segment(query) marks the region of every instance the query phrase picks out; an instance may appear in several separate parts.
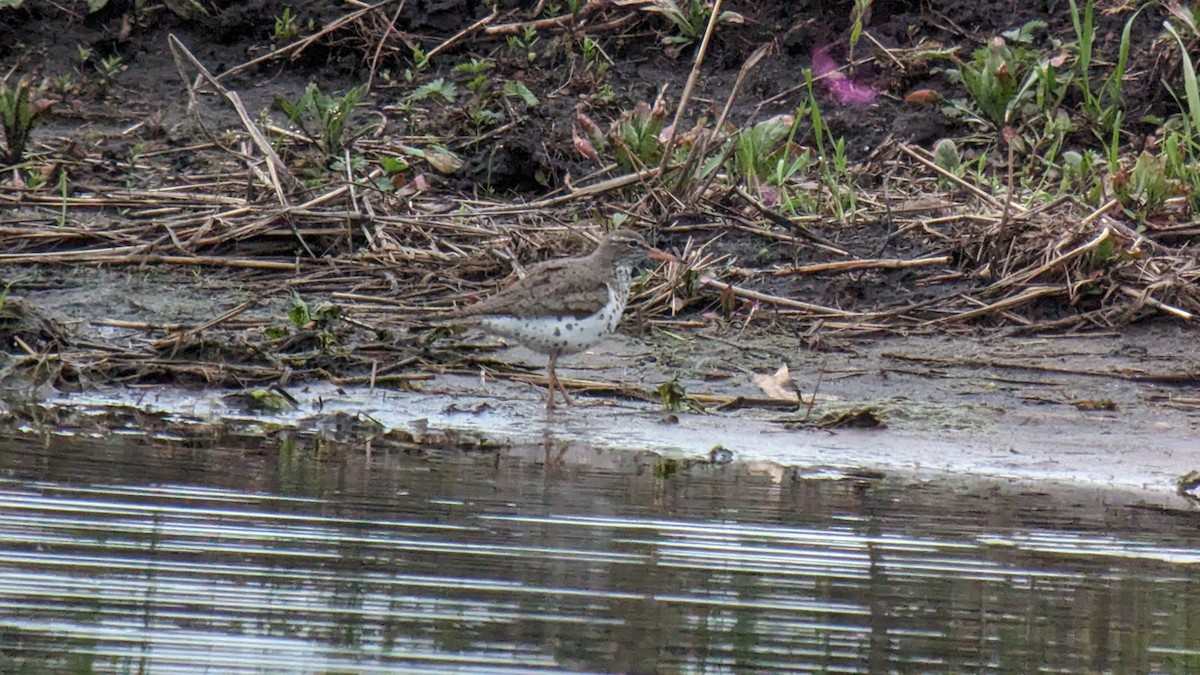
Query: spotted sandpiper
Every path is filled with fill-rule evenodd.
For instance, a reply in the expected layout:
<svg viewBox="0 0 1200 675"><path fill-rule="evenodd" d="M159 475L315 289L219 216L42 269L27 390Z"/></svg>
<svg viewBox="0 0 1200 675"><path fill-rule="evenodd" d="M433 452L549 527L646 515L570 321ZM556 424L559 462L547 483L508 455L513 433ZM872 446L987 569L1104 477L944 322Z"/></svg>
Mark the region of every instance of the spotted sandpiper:
<svg viewBox="0 0 1200 675"><path fill-rule="evenodd" d="M596 344L618 325L628 300L634 267L648 257L659 260L678 261L676 257L649 246L640 234L628 229L618 229L604 236L594 251L587 256L550 260L529 267L526 276L507 288L475 304L456 311L448 317L451 321L467 319L487 332L514 340L532 350L548 356L548 410L555 408L555 388L560 392L566 405L575 404L555 374L559 356L581 352Z"/></svg>

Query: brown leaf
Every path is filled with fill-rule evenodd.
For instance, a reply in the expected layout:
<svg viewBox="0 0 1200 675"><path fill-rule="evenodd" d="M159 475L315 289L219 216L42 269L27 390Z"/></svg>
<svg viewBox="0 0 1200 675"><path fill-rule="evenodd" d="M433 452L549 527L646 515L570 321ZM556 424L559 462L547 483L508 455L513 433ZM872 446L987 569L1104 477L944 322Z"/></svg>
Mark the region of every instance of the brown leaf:
<svg viewBox="0 0 1200 675"><path fill-rule="evenodd" d="M773 399L800 402L798 388L791 378L788 366L784 364L773 374L769 375L757 374L753 376L753 382L769 397Z"/></svg>
<svg viewBox="0 0 1200 675"><path fill-rule="evenodd" d="M930 105L936 103L941 97L940 93L931 89L920 89L909 93L903 99L905 103L914 103L926 105Z"/></svg>
<svg viewBox="0 0 1200 675"><path fill-rule="evenodd" d="M588 159L595 162L600 163L601 161L599 156L590 140L580 135L577 125L572 124L572 139L575 150Z"/></svg>
<svg viewBox="0 0 1200 675"><path fill-rule="evenodd" d="M431 167L440 173L445 174L454 174L463 167L463 160L450 150L436 146L432 146L424 149L424 157Z"/></svg>
<svg viewBox="0 0 1200 675"><path fill-rule="evenodd" d="M579 125L588 136L592 136L597 134L602 135L602 132L598 125L585 113L580 110L577 113L577 121Z"/></svg>

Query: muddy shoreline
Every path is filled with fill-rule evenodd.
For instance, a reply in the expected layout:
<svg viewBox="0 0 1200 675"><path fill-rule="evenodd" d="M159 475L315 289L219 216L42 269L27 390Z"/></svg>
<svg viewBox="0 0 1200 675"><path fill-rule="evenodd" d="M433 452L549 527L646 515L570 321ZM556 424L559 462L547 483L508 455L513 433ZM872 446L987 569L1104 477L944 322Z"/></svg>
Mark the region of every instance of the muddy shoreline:
<svg viewBox="0 0 1200 675"><path fill-rule="evenodd" d="M323 380L297 379L280 386L295 401L271 410L245 394L270 388L202 388L193 383L140 383L132 389L103 384L30 390L10 379L9 427L28 433L128 433L179 438L219 436L226 431L275 443L286 429L314 452L332 442L350 452L385 452L448 444L467 453L553 446L625 448L652 467L666 461L704 467L722 447L721 457L786 480L827 472L834 476L878 475L905 480L994 478L1022 486L1101 488L1172 508L1187 506L1176 493L1180 478L1200 467L1194 452L1200 426L1190 388L1177 379L1198 370L1189 327L1167 322L1137 325L1117 334L1045 338L984 335L890 337L828 341L821 352L799 338L750 327L735 341L726 330L694 330L682 344L675 331L652 327L634 337L635 320L585 355L562 360L562 376L568 381L609 383L611 388L576 390L582 406L549 414L544 409L544 358L473 332L456 338L478 350L475 370L426 364L419 377L399 382L381 380L374 390L331 374ZM82 270L22 295L82 339L127 346L160 334L117 326L144 320L186 326L240 300L225 284L209 280L218 293L148 269L137 275ZM785 362L805 401L818 388L814 408L770 400L751 378L774 371ZM265 300L243 316L247 327L225 330L224 339L235 342L279 322L288 305L279 297ZM877 429L812 429L811 422L849 409L871 409L885 426ZM665 412L654 392L665 382L707 404ZM586 461L587 450L575 450L562 461ZM30 405L42 411L42 426L31 423Z"/></svg>

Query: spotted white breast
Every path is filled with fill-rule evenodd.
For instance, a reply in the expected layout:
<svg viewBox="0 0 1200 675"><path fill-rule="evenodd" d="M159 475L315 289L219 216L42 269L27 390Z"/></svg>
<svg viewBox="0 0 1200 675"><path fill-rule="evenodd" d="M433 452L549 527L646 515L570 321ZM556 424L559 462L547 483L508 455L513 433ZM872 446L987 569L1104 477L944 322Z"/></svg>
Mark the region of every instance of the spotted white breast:
<svg viewBox="0 0 1200 675"><path fill-rule="evenodd" d="M629 291L629 269L618 269L618 278L608 285L608 301L597 313L581 318L569 315L534 317L490 316L480 319L480 326L488 331L517 341L530 349L547 354L558 355L578 353L594 345L617 327L627 303Z"/></svg>

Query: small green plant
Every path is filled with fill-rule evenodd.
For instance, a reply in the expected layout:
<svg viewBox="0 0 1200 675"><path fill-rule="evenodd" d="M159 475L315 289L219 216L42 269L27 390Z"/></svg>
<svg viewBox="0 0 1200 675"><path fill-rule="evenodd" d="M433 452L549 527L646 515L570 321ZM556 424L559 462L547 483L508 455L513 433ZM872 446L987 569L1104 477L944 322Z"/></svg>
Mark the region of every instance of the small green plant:
<svg viewBox="0 0 1200 675"><path fill-rule="evenodd" d="M54 91L63 94L72 93L75 89L75 83L71 74L64 73L52 78L52 87Z"/></svg>
<svg viewBox="0 0 1200 675"><path fill-rule="evenodd" d="M5 152L0 157L5 165L13 165L20 164L24 157L30 136L49 108L50 103L40 98L45 90L45 85L34 85L29 77L23 76L12 87L0 81L0 127L3 131L5 139Z"/></svg>
<svg viewBox="0 0 1200 675"><path fill-rule="evenodd" d="M1182 191L1178 182L1167 177L1167 162L1163 156L1142 152L1135 161L1131 170L1120 169L1112 178L1112 187L1115 198L1140 222L1144 223L1148 217L1162 209L1168 197Z"/></svg>
<svg viewBox="0 0 1200 675"><path fill-rule="evenodd" d="M777 202L784 211L791 213L812 212L815 208L810 199L806 198L803 193L794 193L790 185L795 177L806 174L813 164L811 154L807 149L789 160L787 156L777 159L774 170L768 177L767 183L777 191Z"/></svg>
<svg viewBox="0 0 1200 675"><path fill-rule="evenodd" d="M396 156L382 156L378 159L380 167L389 177L405 173L409 171L411 167L407 161L400 157Z"/></svg>
<svg viewBox="0 0 1200 675"><path fill-rule="evenodd" d="M611 104L616 98L616 91L614 86L610 83L606 82L599 86L595 96L596 100L605 104Z"/></svg>
<svg viewBox="0 0 1200 675"><path fill-rule="evenodd" d="M849 161L845 149L845 138L835 136L825 126L813 88L813 75L811 70L806 69L804 74L808 91L810 120L819 158L821 182L830 195L830 205L840 222L849 222L857 208L857 197L853 179L849 171Z"/></svg>
<svg viewBox="0 0 1200 675"><path fill-rule="evenodd" d="M783 141L794 134L795 118L790 115L781 115L757 123L751 127L742 130L736 135L734 151L731 160L732 173L737 176L753 189L766 181L767 177L775 175L778 162L785 160L790 153Z"/></svg>
<svg viewBox="0 0 1200 675"><path fill-rule="evenodd" d="M507 37L506 42L507 48L510 54L523 54L524 59L528 64L537 60L537 53L534 47L539 39L537 30L532 26L526 26L521 35L511 35Z"/></svg>
<svg viewBox="0 0 1200 675"><path fill-rule="evenodd" d="M411 167L400 157L385 155L379 158L379 168L383 169L384 174L376 180L376 187L385 192L390 192L407 181L406 175Z"/></svg>
<svg viewBox="0 0 1200 675"><path fill-rule="evenodd" d="M699 123L689 131L677 134L674 142L672 163L679 168L677 186L694 197L700 195L716 179L727 180L757 194L767 208L781 207L792 214L809 203L794 192L794 177L808 171L813 161L811 152L794 144L798 120L807 115L804 102L794 113L778 115L738 130L714 150L707 145L705 128Z"/></svg>
<svg viewBox="0 0 1200 675"><path fill-rule="evenodd" d="M481 59L475 58L457 65L453 69L454 73L470 77L466 86L476 97L480 102L485 98L491 87L492 82L487 73L495 67L495 63L489 59Z"/></svg>
<svg viewBox="0 0 1200 675"><path fill-rule="evenodd" d="M960 71L964 85L983 118L999 129L1006 124L1021 87L1018 78L1025 74L1018 70L1021 64L1003 37L996 37L984 47L974 51L971 61L963 64Z"/></svg>
<svg viewBox="0 0 1200 675"><path fill-rule="evenodd" d="M406 99L412 102L419 102L439 98L446 102L453 102L457 97L458 93L458 89L455 83L448 81L443 78L438 78L418 87L408 94Z"/></svg>
<svg viewBox="0 0 1200 675"><path fill-rule="evenodd" d="M831 156L828 161L823 162L823 181L831 196L831 203L840 222L849 222L857 209L857 194L852 177L849 170L849 161L846 152L846 144L844 136L835 138L830 135Z"/></svg>
<svg viewBox="0 0 1200 675"><path fill-rule="evenodd" d="M609 134L609 139L615 149L616 160L620 168L626 172L644 169L648 166L656 166L662 158L663 147L659 137L665 127L666 119L665 110L653 108L644 101L639 101L633 110L622 114L614 124Z"/></svg>
<svg viewBox="0 0 1200 675"><path fill-rule="evenodd" d="M1185 30L1193 40L1200 36L1193 14L1187 7L1173 3L1169 7L1173 19L1163 24L1167 32L1179 47L1180 63L1184 85L1184 96L1180 103L1181 113L1173 117L1163 126L1164 136L1162 151L1168 175L1182 184L1181 192L1187 195L1193 210L1200 209L1200 173L1194 169L1200 161L1200 86L1188 46L1179 31Z"/></svg>
<svg viewBox="0 0 1200 675"><path fill-rule="evenodd" d="M609 62L605 58L598 42L589 37L584 36L580 42L580 47L583 59L584 67L593 73L595 77L599 78L604 76L607 72L610 66Z"/></svg>
<svg viewBox="0 0 1200 675"><path fill-rule="evenodd" d="M934 151L934 163L948 173L957 177L961 177L963 173L962 157L956 143L951 139L947 138L943 138L936 145Z"/></svg>
<svg viewBox="0 0 1200 675"><path fill-rule="evenodd" d="M370 123L355 127L350 123L353 112L365 93L365 86L354 87L341 96L331 96L324 94L316 84L312 82L298 100L290 101L280 95L276 97L275 102L288 118L289 122L297 126L316 143L326 157L336 157L356 140L374 129L376 124Z"/></svg>
<svg viewBox="0 0 1200 675"><path fill-rule="evenodd" d="M1086 188L1086 184L1091 170L1091 165L1086 154L1073 150L1069 150L1062 153L1061 160L1061 177L1059 189L1059 194L1082 194Z"/></svg>
<svg viewBox="0 0 1200 675"><path fill-rule="evenodd" d="M100 59L96 65L96 70L105 82L111 82L122 69L123 63L122 56L114 54Z"/></svg>
<svg viewBox="0 0 1200 675"><path fill-rule="evenodd" d="M505 117L502 112L485 108L478 106L472 106L468 108L468 116L475 128L477 133L481 132L482 128L498 124L504 121Z"/></svg>
<svg viewBox="0 0 1200 675"><path fill-rule="evenodd" d="M713 8L711 3L705 0L683 0L684 4L680 6L675 0L655 0L653 4L644 10L660 14L672 23L676 32L662 38L662 42L673 55L700 39L704 34L712 14ZM717 23L741 24L744 20L740 14L730 11L722 11L717 19Z"/></svg>
<svg viewBox="0 0 1200 675"><path fill-rule="evenodd" d="M363 172L367 165L367 161L365 157L356 154L351 156L348 165L344 158L340 157L334 160L330 165L330 170L340 174L346 174L348 169L350 174L359 174Z"/></svg>
<svg viewBox="0 0 1200 675"><path fill-rule="evenodd" d="M1120 125L1124 107L1122 84L1126 74L1131 45L1133 23L1146 5L1141 6L1131 14L1124 27L1118 47L1117 62L1099 86L1094 88L1091 81L1091 70L1095 35L1093 18L1094 14L1094 0L1087 0L1081 10L1076 0L1069 0L1069 8L1076 41L1077 54L1074 65L1074 79L1083 98L1081 108L1084 116L1097 138L1104 142L1113 130Z"/></svg>
<svg viewBox="0 0 1200 675"><path fill-rule="evenodd" d="M299 34L300 28L296 15L292 11L292 7L285 7L282 13L275 18L274 24L273 40L277 46L289 42Z"/></svg>
<svg viewBox="0 0 1200 675"><path fill-rule="evenodd" d="M293 292L291 299L291 306L288 313L288 318L293 327L300 330L317 329L326 329L332 326L340 316L340 307L329 302L322 302L312 308L298 294Z"/></svg>
<svg viewBox="0 0 1200 675"><path fill-rule="evenodd" d="M466 86L473 96L467 107L467 113L476 129L476 133L480 133L482 127L493 125L503 121L504 113L488 108L493 96L493 82L488 73L495 67L495 62L490 59L475 59L456 65L453 70L457 74L469 77Z"/></svg>
<svg viewBox="0 0 1200 675"><path fill-rule="evenodd" d="M1190 142L1191 131L1186 129L1174 129L1166 133L1161 144L1161 152L1165 165L1165 171L1168 178L1177 181L1180 193L1186 196L1193 212L1200 208L1200 173L1194 169L1197 163L1196 146Z"/></svg>
<svg viewBox="0 0 1200 675"><path fill-rule="evenodd" d="M413 75L413 71L419 72L428 66L428 55L420 45L414 44L411 49L412 53L413 69L410 71L406 71L406 78L411 82Z"/></svg>
<svg viewBox="0 0 1200 675"><path fill-rule="evenodd" d="M265 329L266 336L273 340L283 339L294 333L299 334L310 332L316 339L321 349L327 349L337 343L333 331L341 317L341 307L329 302L322 302L312 307L294 291L290 299L286 325L276 324Z"/></svg>
<svg viewBox="0 0 1200 675"><path fill-rule="evenodd" d="M506 97L519 99L528 107L532 108L537 106L539 102L538 98L534 95L524 83L516 80L506 81L503 87L503 92Z"/></svg>
<svg viewBox="0 0 1200 675"><path fill-rule="evenodd" d="M865 22L869 19L872 4L874 0L854 0L854 4L851 12L851 19L852 27L849 42L849 62L854 63L854 52L858 42L861 38Z"/></svg>
<svg viewBox="0 0 1200 675"><path fill-rule="evenodd" d="M35 171L33 172L29 172L25 179L27 187L30 191L38 191L47 184L47 177L41 172Z"/></svg>
<svg viewBox="0 0 1200 675"><path fill-rule="evenodd" d="M1185 103L1184 108L1185 118L1190 124L1192 135L1190 140L1197 141L1196 134L1200 134L1200 89L1194 64L1189 54L1188 47L1172 22L1166 22L1164 26L1167 32L1174 38L1180 49L1180 61L1183 73L1185 92ZM1193 36L1200 36L1193 19L1190 13L1184 13L1180 7L1172 6L1177 18L1185 18L1184 25L1191 29Z"/></svg>
<svg viewBox="0 0 1200 675"><path fill-rule="evenodd" d="M727 175L745 184L747 189L758 194L769 207L779 206L786 212L794 213L809 206L809 202L793 192L792 184L796 176L806 173L813 164L812 154L806 149L798 149L794 142L799 120L807 114L804 103L794 114L778 115L741 130L734 136L732 148L723 148L719 157L730 156L725 164ZM714 157L706 160L701 171L702 176L712 175Z"/></svg>

